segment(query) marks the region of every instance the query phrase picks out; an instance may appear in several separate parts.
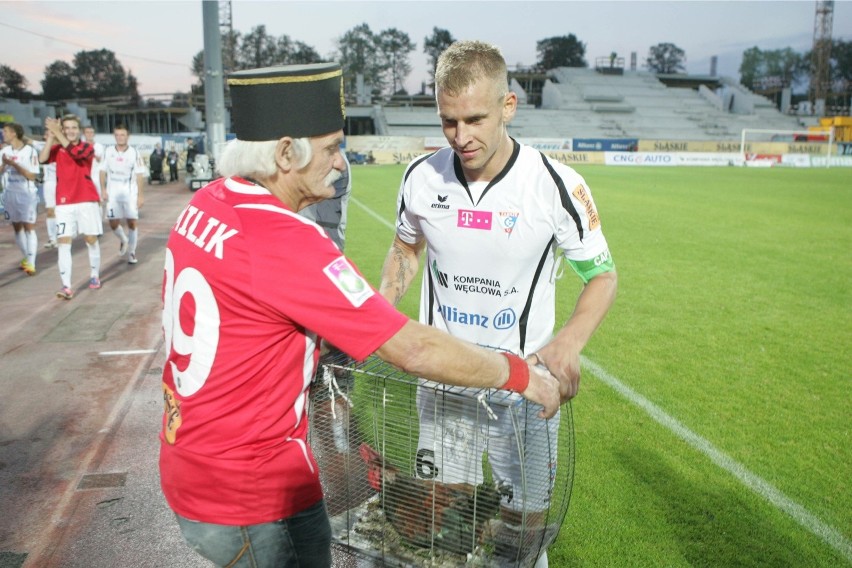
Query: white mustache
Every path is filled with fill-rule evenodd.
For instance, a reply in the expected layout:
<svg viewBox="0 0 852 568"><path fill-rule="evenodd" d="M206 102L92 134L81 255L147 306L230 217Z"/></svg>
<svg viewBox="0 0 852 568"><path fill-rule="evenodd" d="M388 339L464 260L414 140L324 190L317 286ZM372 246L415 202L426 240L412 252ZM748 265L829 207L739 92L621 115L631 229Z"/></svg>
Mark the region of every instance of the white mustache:
<svg viewBox="0 0 852 568"><path fill-rule="evenodd" d="M324 183L326 187L330 187L332 185L341 178L343 174L339 171L334 169L324 178Z"/></svg>

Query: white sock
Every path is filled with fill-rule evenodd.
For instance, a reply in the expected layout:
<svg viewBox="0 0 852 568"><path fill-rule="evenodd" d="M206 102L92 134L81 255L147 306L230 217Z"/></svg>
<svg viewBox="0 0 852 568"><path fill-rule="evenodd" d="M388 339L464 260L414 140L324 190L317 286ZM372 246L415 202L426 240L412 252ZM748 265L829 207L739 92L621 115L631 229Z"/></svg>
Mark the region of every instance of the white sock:
<svg viewBox="0 0 852 568"><path fill-rule="evenodd" d="M116 229L112 230L121 242L127 242L127 236L126 236L122 226L118 225Z"/></svg>
<svg viewBox="0 0 852 568"><path fill-rule="evenodd" d="M138 239L138 234L137 229L128 229L128 242L129 254L135 255Z"/></svg>
<svg viewBox="0 0 852 568"><path fill-rule="evenodd" d="M86 243L87 245L91 271L90 278L99 278L100 260L100 252L99 241L96 241L92 244Z"/></svg>
<svg viewBox="0 0 852 568"><path fill-rule="evenodd" d="M50 242L55 242L57 237L57 228L56 221L55 217L47 217L46 220L48 238Z"/></svg>
<svg viewBox="0 0 852 568"><path fill-rule="evenodd" d="M21 230L15 232L15 237L16 243L20 250L22 255L25 257L27 256L27 247L25 231Z"/></svg>
<svg viewBox="0 0 852 568"><path fill-rule="evenodd" d="M58 243L58 267L63 287L71 288L72 259L71 254L71 243Z"/></svg>
<svg viewBox="0 0 852 568"><path fill-rule="evenodd" d="M538 559L535 565L534 564L534 568L548 568L549 565L548 558L546 550Z"/></svg>
<svg viewBox="0 0 852 568"><path fill-rule="evenodd" d="M27 250L26 255L28 260L32 266L35 266L36 256L38 248L38 241L37 234L35 230L26 231L26 242Z"/></svg>

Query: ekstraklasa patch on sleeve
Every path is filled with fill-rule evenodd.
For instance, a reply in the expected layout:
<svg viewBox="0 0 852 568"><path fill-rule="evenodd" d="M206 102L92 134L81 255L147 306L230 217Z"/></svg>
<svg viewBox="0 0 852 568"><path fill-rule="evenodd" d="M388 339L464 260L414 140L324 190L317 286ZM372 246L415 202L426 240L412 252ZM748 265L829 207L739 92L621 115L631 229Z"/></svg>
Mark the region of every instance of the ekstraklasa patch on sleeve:
<svg viewBox="0 0 852 568"><path fill-rule="evenodd" d="M354 307L359 307L374 294L374 291L368 283L363 279L351 265L346 258L341 256L337 259L325 267L323 271L331 281L343 294Z"/></svg>

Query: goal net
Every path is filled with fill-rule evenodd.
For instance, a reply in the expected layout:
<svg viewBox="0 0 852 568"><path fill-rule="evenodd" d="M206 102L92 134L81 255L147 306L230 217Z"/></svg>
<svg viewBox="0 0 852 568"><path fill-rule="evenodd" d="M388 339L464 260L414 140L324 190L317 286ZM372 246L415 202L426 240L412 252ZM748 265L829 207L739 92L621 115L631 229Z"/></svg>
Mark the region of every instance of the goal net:
<svg viewBox="0 0 852 568"><path fill-rule="evenodd" d="M834 144L834 128L823 130L786 130L764 129L742 129L740 150L744 165L762 167L780 166L799 167L829 167Z"/></svg>

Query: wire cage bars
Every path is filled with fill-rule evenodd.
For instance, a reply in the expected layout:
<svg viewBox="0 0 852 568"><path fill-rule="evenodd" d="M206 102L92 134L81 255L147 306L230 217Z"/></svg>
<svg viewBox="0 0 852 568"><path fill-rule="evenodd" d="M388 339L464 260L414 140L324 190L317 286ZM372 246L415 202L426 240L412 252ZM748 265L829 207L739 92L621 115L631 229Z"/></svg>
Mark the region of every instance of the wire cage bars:
<svg viewBox="0 0 852 568"><path fill-rule="evenodd" d="M332 526L332 543L338 552L375 566L427 566L530 567L555 539L568 511L574 472L574 430L570 403L562 406L559 419L543 420L536 416L540 408L507 391L488 389L460 389L416 379L372 356L360 364L335 350L322 357L311 393L309 441L317 461Z"/></svg>

